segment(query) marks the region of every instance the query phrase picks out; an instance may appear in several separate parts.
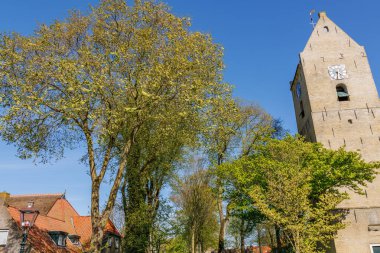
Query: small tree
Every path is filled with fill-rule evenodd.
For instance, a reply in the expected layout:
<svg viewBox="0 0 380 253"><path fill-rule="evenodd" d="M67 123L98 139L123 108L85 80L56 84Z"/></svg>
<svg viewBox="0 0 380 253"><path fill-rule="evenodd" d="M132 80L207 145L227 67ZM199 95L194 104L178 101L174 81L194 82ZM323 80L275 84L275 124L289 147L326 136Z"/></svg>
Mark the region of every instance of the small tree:
<svg viewBox="0 0 380 253"><path fill-rule="evenodd" d="M241 214L239 215L231 215L231 217L228 228L227 230L229 235L233 236L235 241L235 248L240 248L240 253L245 253L245 240L252 234L254 229L256 225L254 219L250 219L247 217L243 217L246 216Z"/></svg>
<svg viewBox="0 0 380 253"><path fill-rule="evenodd" d="M270 140L255 154L238 160L220 169L227 171L236 188L247 194L251 197L252 203L270 222L280 227L287 241L296 253L307 252L315 252L328 246L329 241L333 238L338 230L344 227L343 221L345 212L337 208L338 204L348 197L346 193L339 190L342 186L359 193L363 192L359 188L374 179L375 169L380 164L376 163L365 163L358 153L346 151L342 148L336 151L326 149L317 143L307 143L301 138L288 136L282 140Z"/></svg>

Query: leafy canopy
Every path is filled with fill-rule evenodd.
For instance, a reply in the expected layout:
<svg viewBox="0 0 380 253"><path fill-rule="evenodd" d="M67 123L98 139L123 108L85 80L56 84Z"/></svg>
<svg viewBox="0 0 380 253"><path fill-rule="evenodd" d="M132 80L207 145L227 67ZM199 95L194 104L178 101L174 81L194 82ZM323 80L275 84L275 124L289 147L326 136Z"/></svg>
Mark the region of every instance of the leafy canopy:
<svg viewBox="0 0 380 253"><path fill-rule="evenodd" d="M350 196L340 189L343 187L357 193L362 193L362 187L373 180L378 163L367 163L363 161L358 153L346 151L342 148L336 151L323 148L321 144L305 142L301 137L286 136L283 140L270 140L253 154L220 167L219 172L223 177L229 180L234 189L232 193L250 197L252 206L260 211L269 221L281 228L292 248L297 252L317 252L317 244L327 245L339 229L343 228L344 211L338 209L338 204Z"/></svg>

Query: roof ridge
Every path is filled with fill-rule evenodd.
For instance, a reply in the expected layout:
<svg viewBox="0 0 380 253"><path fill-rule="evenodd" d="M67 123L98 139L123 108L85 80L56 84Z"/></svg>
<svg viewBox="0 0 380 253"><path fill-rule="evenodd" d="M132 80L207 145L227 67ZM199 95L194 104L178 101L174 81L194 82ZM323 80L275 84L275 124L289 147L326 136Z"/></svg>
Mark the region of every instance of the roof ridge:
<svg viewBox="0 0 380 253"><path fill-rule="evenodd" d="M61 193L54 193L42 194L39 193L35 194L11 194L10 197L27 197L32 196L30 197L41 196L62 196L65 194Z"/></svg>
<svg viewBox="0 0 380 253"><path fill-rule="evenodd" d="M41 216L51 219L65 223L66 223L65 220L62 220L58 218L47 215L41 215Z"/></svg>

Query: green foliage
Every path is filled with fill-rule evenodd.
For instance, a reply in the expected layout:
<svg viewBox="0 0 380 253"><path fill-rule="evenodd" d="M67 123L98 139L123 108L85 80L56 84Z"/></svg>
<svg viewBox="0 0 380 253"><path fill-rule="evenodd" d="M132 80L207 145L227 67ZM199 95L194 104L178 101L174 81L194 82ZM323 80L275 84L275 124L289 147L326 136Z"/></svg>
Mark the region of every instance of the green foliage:
<svg viewBox="0 0 380 253"><path fill-rule="evenodd" d="M217 232L218 226L216 218L216 204L215 197L210 186L210 175L207 171L199 170L183 179L178 179L177 181L173 186L175 193L172 199L179 209L177 212L177 219L179 222L179 226L182 227L182 237L186 239L188 248L193 252L199 247L202 249L202 252L211 247L215 247L217 240Z"/></svg>
<svg viewBox="0 0 380 253"><path fill-rule="evenodd" d="M256 147L262 145L270 136L274 134L276 129L273 126L275 122L263 109L256 105L244 105L228 97L220 96L217 100L216 98L206 112L207 120L207 126L204 131L203 138L204 151L207 155L211 170L215 170L216 166L228 161L250 154L255 151ZM225 200L224 195L225 187L228 182L224 182L220 176L215 179L215 188L218 208L219 222L220 227L218 252L224 251L225 232L229 217L229 207L233 204L228 201L225 206L223 202Z"/></svg>
<svg viewBox="0 0 380 253"><path fill-rule="evenodd" d="M329 242L339 229L343 228L344 210L339 210L338 204L348 198L348 194L343 191L343 187L357 193L362 193L361 188L374 179L375 169L380 164L376 163L365 163L358 153L346 151L342 148L336 151L325 149L321 144L305 142L301 137L286 136L283 140L270 140L253 155L244 157L231 163L220 167L219 175L230 180L236 190L240 191L244 195L250 196L252 205L258 210L272 223L280 227L285 235L288 242L296 252L318 252L318 244L327 247Z"/></svg>
<svg viewBox="0 0 380 253"><path fill-rule="evenodd" d="M177 236L171 239L165 249L167 253L187 253L189 252L188 247L188 243L181 235L177 235Z"/></svg>
<svg viewBox="0 0 380 253"><path fill-rule="evenodd" d="M195 122L191 122L177 117L169 117L162 119L157 125L157 121L148 122L142 126L135 138L136 144L132 147L126 167L126 172L123 179L121 191L123 198L125 223L124 230L126 235L123 239L125 247L130 251L137 252L145 252L145 250L151 242L148 238L152 238L152 231L156 214L161 205L159 197L163 186L170 178L174 172L177 163L181 160L184 153L185 147L194 146L196 139L196 129ZM167 132L166 126L171 128L174 132Z"/></svg>
<svg viewBox="0 0 380 253"><path fill-rule="evenodd" d="M158 252L168 244L169 240L169 239L172 235L172 230L171 217L173 213L173 207L164 201L161 201L161 203L158 209L157 214L153 223L151 231L151 248L157 252Z"/></svg>

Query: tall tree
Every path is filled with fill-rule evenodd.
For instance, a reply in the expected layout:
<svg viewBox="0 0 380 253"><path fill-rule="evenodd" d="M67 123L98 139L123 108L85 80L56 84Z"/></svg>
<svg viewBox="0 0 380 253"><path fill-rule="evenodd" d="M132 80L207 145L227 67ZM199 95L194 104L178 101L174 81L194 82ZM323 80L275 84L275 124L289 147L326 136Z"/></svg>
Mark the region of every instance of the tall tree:
<svg viewBox="0 0 380 253"><path fill-rule="evenodd" d="M183 222L187 236L189 248L191 253L197 253L195 252L204 253L208 247L213 246L213 238L216 238L217 225L216 216L216 204L210 183L211 179L210 174L204 170L197 170L196 172L186 177L183 180L179 179L174 186L175 194L173 198L179 209L178 213L179 217Z"/></svg>
<svg viewBox="0 0 380 253"><path fill-rule="evenodd" d="M228 97L221 96L220 99L214 100L206 114L208 118L208 126L204 133L205 149L208 155L211 166L215 168L232 159L248 155L255 151L255 148L273 135L277 130L273 127L275 122L278 127L278 121L274 121L266 112L256 105L244 105ZM220 227L219 236L218 252L224 251L225 237L226 229L230 214L230 205L229 201L224 202L225 187L226 183L223 178L218 176L215 183L217 197L219 220Z"/></svg>
<svg viewBox="0 0 380 253"><path fill-rule="evenodd" d="M338 230L344 227L343 221L345 212L337 207L339 203L349 196L343 191L338 190L342 187L361 193L361 187L374 179L375 169L380 164L376 163L365 163L358 153L346 151L342 148L336 151L326 149L317 143L307 143L301 138L288 136L282 140L270 140L256 153L233 162L220 169L228 171L230 178L235 184L237 188L251 197L252 203L269 221L280 228L290 246L296 253L307 252L319 252L321 248L325 249Z"/></svg>
<svg viewBox="0 0 380 253"><path fill-rule="evenodd" d="M168 115L159 122L156 120L150 124L146 124L136 137L136 144L131 151L130 156L124 176L121 189L122 200L125 220L124 235L124 245L126 250L133 252L144 252L148 246L151 236L152 228L160 203L160 195L162 187L168 180L174 171L179 160L184 152L186 146L190 146L196 139L196 122L190 122L179 117L171 117ZM174 108L167 112L172 113L176 110ZM168 128L173 131L167 132Z"/></svg>
<svg viewBox="0 0 380 253"><path fill-rule="evenodd" d="M146 122L162 121L167 117L180 117L184 120L197 122L198 113L218 91L230 88L221 83L221 73L223 66L221 48L212 42L210 36L199 33L190 33L188 20L171 15L166 6L149 1L135 1L134 6L128 6L124 0L103 0L87 17L75 12L64 22L57 21L51 25L41 25L33 36L23 36L15 33L11 35L2 35L0 42L0 100L3 107L1 111L1 135L3 139L18 146L19 156L23 158L36 157L44 161L62 156L65 149L84 145L86 150L84 158L87 162L91 181L92 252L100 252L104 228L112 210L132 150L136 144L138 134ZM113 172L112 185L104 209L100 210L99 196L100 188L106 174L111 168ZM165 131L170 133L174 130L169 127Z"/></svg>

